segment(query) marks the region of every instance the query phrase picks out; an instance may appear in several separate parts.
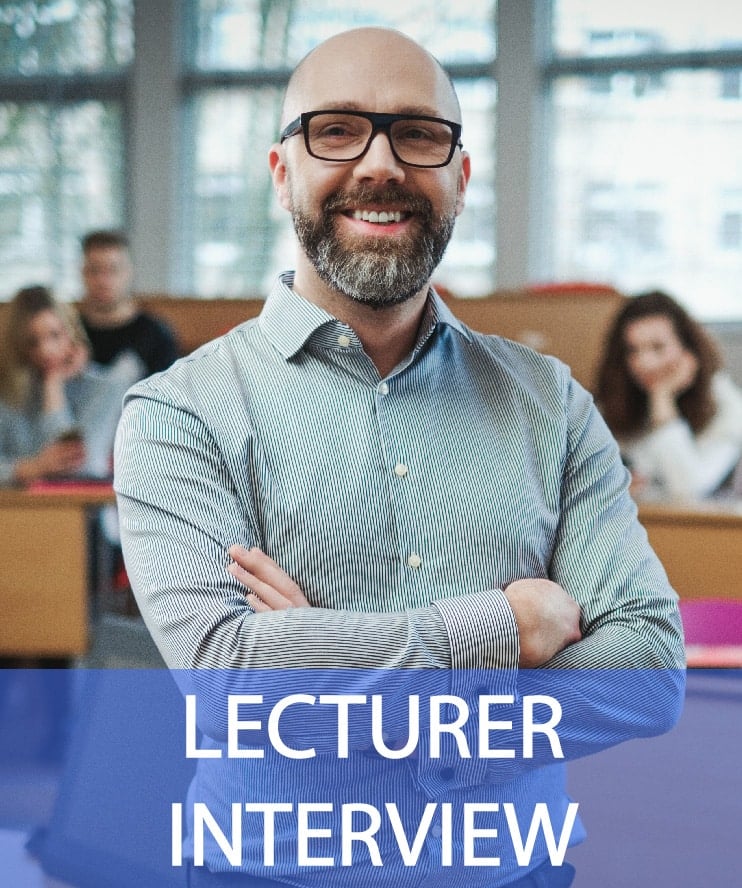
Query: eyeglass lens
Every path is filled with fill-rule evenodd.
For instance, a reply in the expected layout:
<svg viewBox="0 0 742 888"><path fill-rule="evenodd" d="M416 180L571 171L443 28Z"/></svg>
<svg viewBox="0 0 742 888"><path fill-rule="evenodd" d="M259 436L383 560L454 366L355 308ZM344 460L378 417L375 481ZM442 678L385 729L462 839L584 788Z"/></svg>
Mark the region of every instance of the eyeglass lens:
<svg viewBox="0 0 742 888"><path fill-rule="evenodd" d="M363 117L338 113L323 113L312 117L308 124L307 134L310 151L318 158L329 160L353 160L363 153L372 134L373 128L371 121ZM401 161L422 166L446 163L452 149L453 132L448 123L404 118L392 122L387 130L394 149Z"/></svg>

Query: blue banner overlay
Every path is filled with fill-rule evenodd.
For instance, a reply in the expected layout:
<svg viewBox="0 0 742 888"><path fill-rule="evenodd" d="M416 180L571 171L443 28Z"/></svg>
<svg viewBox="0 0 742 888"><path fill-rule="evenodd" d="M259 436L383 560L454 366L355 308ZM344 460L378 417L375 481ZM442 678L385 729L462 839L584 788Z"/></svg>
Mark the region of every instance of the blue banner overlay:
<svg viewBox="0 0 742 888"><path fill-rule="evenodd" d="M685 673L661 670L475 672L403 671L264 671L70 670L0 670L0 819L0 831L26 829L31 853L46 873L79 888L184 887L188 865L230 874L243 872L297 886L499 886L515 881L546 861L555 869L575 865L574 887L729 884L729 874L739 871L736 836L742 817L742 785L738 750L742 727L742 672L735 670L689 672L684 712L680 713ZM51 772L57 776L56 798L49 809L33 811L33 785ZM0 885L26 885L8 854L0 863ZM19 772L28 780L25 797L14 802Z"/></svg>

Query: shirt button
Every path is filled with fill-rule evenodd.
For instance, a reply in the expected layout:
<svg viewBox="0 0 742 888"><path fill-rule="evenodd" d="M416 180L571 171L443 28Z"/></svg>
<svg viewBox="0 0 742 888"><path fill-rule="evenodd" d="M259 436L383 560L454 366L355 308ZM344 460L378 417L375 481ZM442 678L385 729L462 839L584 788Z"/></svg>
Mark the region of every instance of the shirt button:
<svg viewBox="0 0 742 888"><path fill-rule="evenodd" d="M399 478L403 478L408 474L408 470L407 466L401 463L397 463L394 468L394 472Z"/></svg>
<svg viewBox="0 0 742 888"><path fill-rule="evenodd" d="M389 393L389 386L386 382L382 382L378 385L377 390L381 395L385 395Z"/></svg>
<svg viewBox="0 0 742 888"><path fill-rule="evenodd" d="M442 827L438 824L434 824L431 829L431 834L436 838L440 838L442 835Z"/></svg>
<svg viewBox="0 0 742 888"><path fill-rule="evenodd" d="M350 346L351 342L351 338L346 334L342 334L338 336L337 342L340 347L345 348Z"/></svg>
<svg viewBox="0 0 742 888"><path fill-rule="evenodd" d="M440 774L441 778L446 781L450 781L454 779L455 775L455 770L451 767L446 767L441 769Z"/></svg>
<svg viewBox="0 0 742 888"><path fill-rule="evenodd" d="M420 567L422 563L421 557L417 553L413 553L409 555L407 560L408 566L411 568L416 569Z"/></svg>

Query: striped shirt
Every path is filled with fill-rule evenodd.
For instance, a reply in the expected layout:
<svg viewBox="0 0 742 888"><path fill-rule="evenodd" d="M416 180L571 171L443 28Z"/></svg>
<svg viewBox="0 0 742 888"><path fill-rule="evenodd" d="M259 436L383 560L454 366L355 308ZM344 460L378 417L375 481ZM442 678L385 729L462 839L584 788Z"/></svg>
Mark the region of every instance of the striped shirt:
<svg viewBox="0 0 742 888"><path fill-rule="evenodd" d="M497 669L504 685L517 689L518 637L514 616L501 589L518 578L545 577L560 583L581 607L583 640L556 655L549 667L657 669L683 666L682 642L676 599L638 521L617 448L589 397L560 362L502 338L475 333L457 320L432 290L412 353L382 380L352 329L293 292L291 273L281 277L260 315L129 390L117 438L115 477L127 570L144 617L167 663L175 669L207 668L410 667L455 670ZM254 615L241 587L227 571L229 545L263 548L299 585L313 607ZM677 716L681 688L672 680L657 682L656 693L628 694L591 740L594 748L666 729ZM564 803L563 779L552 768L512 775L511 797ZM485 783L495 764L482 762L443 784L436 769L420 763L415 778L428 796ZM279 774L253 773L241 759L211 784L215 796L236 782L276 786ZM293 885L356 885L349 871L333 877L288 874ZM495 876L469 870L466 885L502 885L515 874L505 868ZM438 884L457 885L449 869Z"/></svg>

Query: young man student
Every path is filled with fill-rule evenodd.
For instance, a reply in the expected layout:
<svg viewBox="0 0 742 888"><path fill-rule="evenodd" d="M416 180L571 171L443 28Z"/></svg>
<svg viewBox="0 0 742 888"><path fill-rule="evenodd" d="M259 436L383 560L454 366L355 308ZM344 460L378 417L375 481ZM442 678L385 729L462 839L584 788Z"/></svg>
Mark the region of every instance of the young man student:
<svg viewBox="0 0 742 888"><path fill-rule="evenodd" d="M136 354L143 364L147 375L168 368L178 356L177 342L173 333L166 323L139 308L131 293L133 273L128 237L123 233L115 230L99 230L90 232L82 238L83 262L81 272L84 290L79 307L84 327L91 344L93 360L101 364L108 365L126 350Z"/></svg>
<svg viewBox="0 0 742 888"><path fill-rule="evenodd" d="M235 677L268 667L277 678L293 669L424 670L420 675L451 675L451 686L465 687L469 671L482 670L517 700L532 666L558 671L616 670L629 675L614 694L593 682L580 697L581 713L565 704L564 743L575 755L669 729L678 717L682 692L683 647L675 596L638 523L617 448L588 396L559 362L502 339L473 332L453 317L429 284L465 202L472 161L463 146L459 104L451 81L430 53L399 32L366 27L329 38L299 64L286 91L280 137L268 157L278 201L292 216L300 247L294 270L281 275L261 315L130 392L119 429L115 479L128 572L146 622L171 668L226 670ZM557 886L570 884L569 868L552 864L541 840L526 865L504 855L498 864L470 866L455 847L450 861L439 845L447 823L435 821L413 866L391 863L301 865L289 852L266 864L263 841L245 829L245 854L235 867L213 840L190 874L192 886L295 885ZM399 792L418 814L406 830L411 844L427 800L450 801L455 822L463 803L515 801L530 812L539 801L564 814L567 805L562 767L535 767L533 762L465 759L444 768L436 757L419 752L402 767L375 770L374 756L355 760L351 788L391 799ZM222 758L213 778L200 758L193 797L221 804L223 830L233 802L323 797L309 765L291 773L308 781L290 794L287 759ZM274 847L290 848L292 828L277 814Z"/></svg>

